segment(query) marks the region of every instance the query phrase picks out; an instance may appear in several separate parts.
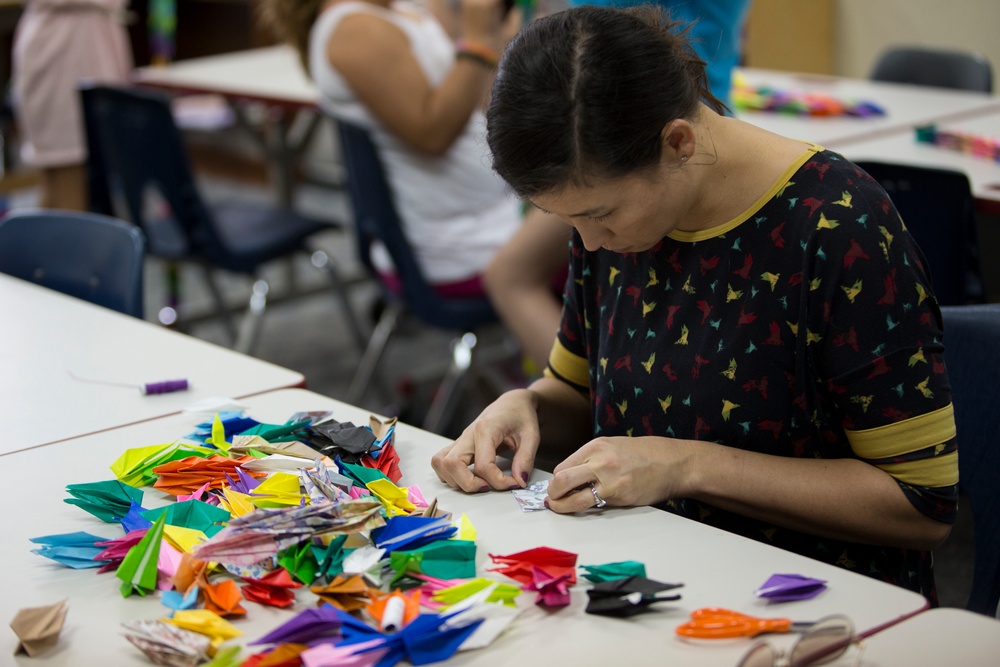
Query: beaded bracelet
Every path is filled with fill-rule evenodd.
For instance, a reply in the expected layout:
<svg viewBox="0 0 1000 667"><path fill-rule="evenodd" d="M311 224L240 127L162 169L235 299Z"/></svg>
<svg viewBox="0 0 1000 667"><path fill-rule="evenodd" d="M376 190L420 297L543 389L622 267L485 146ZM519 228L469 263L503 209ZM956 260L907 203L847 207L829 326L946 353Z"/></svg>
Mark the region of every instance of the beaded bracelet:
<svg viewBox="0 0 1000 667"><path fill-rule="evenodd" d="M479 63L491 69L496 67L499 60L499 57L495 51L487 46L480 43L467 40L459 40L456 44L456 59L468 59Z"/></svg>

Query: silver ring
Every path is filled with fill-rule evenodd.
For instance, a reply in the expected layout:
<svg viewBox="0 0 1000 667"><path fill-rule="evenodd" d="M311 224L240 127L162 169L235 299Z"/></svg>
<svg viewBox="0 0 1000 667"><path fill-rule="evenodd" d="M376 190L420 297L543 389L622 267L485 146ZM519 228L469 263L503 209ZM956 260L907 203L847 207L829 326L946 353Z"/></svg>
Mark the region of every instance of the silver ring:
<svg viewBox="0 0 1000 667"><path fill-rule="evenodd" d="M596 483L592 482L591 481L590 486L595 502L595 508L602 508L607 505L607 501L601 498L598 494L596 490Z"/></svg>

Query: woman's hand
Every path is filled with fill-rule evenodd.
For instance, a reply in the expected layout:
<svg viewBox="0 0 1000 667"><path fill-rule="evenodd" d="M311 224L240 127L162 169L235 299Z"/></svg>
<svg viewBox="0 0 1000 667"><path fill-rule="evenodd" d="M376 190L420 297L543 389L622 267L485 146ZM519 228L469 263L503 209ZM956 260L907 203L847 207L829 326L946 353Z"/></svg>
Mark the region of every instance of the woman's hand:
<svg viewBox="0 0 1000 667"><path fill-rule="evenodd" d="M554 511L561 513L581 512L594 507L596 503L594 492L610 506L632 506L649 505L674 497L685 497L689 492L693 472L694 452L692 442L658 437L607 437L592 440L555 467L548 491L548 506Z"/></svg>
<svg viewBox="0 0 1000 667"><path fill-rule="evenodd" d="M540 439L536 394L528 389L520 389L505 393L483 411L455 442L441 450L432 457L432 467L442 481L452 487L470 493L484 492L491 489L506 490L525 486L532 470ZM514 451L511 475L504 474L496 464L497 453L508 450Z"/></svg>

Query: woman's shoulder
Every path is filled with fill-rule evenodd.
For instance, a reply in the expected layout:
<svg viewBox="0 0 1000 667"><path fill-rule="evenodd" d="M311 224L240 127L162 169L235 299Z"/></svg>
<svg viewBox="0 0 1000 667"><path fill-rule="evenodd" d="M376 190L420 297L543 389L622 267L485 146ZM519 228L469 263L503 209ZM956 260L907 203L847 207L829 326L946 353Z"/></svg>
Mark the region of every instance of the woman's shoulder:
<svg viewBox="0 0 1000 667"><path fill-rule="evenodd" d="M421 6L407 0L395 0L387 5L360 0L342 0L328 5L321 13L318 21L331 22L338 22L349 16L361 15L381 18L394 24L404 20L414 20L418 21L433 20L433 16Z"/></svg>

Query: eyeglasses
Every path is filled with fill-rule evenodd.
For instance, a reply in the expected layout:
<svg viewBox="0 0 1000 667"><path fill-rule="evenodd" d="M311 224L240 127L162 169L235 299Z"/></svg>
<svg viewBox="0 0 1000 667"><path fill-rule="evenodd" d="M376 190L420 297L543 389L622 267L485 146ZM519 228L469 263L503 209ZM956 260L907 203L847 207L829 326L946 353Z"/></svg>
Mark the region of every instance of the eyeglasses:
<svg viewBox="0 0 1000 667"><path fill-rule="evenodd" d="M783 651L766 642L759 642L752 646L736 667L804 667L826 663L844 655L851 645L857 643L859 647L854 658L853 667L859 666L864 644L855 636L852 622L846 616L834 615L819 620L800 636L788 651Z"/></svg>

